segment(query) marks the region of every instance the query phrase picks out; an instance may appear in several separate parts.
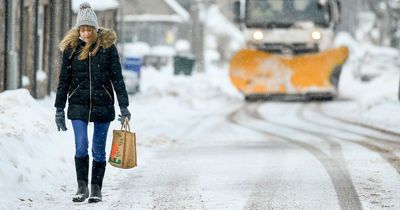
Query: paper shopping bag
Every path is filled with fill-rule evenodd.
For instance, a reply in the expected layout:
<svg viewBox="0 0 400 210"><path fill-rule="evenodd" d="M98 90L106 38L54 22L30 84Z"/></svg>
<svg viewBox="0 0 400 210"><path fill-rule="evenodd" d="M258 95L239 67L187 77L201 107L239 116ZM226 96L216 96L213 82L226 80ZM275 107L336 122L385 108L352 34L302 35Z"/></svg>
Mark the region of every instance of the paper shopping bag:
<svg viewBox="0 0 400 210"><path fill-rule="evenodd" d="M113 130L113 139L112 143L111 150L108 162L113 166L124 169L128 169L137 166L136 140L136 136L134 132L130 132L130 128L128 118L126 118L120 130Z"/></svg>

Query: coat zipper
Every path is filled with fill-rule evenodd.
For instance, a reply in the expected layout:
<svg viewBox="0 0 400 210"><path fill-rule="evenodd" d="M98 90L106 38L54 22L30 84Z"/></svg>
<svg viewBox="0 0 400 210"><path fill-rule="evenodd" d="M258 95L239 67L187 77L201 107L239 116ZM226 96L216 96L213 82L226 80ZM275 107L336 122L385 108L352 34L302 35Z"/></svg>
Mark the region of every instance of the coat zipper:
<svg viewBox="0 0 400 210"><path fill-rule="evenodd" d="M68 99L73 96L77 89L79 88L80 84L78 84L78 85L72 92L68 97Z"/></svg>
<svg viewBox="0 0 400 210"><path fill-rule="evenodd" d="M105 90L112 101L112 96L111 95L105 87L106 86L102 85Z"/></svg>
<svg viewBox="0 0 400 210"><path fill-rule="evenodd" d="M89 52L89 90L90 96L89 111L88 121L89 123L91 118L92 104L92 79L91 64L91 60L92 52Z"/></svg>

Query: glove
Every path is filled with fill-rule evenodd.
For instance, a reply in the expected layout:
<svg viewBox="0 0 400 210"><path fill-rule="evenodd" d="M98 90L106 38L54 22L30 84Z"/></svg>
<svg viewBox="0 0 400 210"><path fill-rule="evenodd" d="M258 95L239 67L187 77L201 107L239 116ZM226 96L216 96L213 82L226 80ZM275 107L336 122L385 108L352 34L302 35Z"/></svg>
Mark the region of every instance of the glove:
<svg viewBox="0 0 400 210"><path fill-rule="evenodd" d="M57 108L56 115L55 114L55 119L58 130L59 132L61 128L62 131L66 131L67 130L65 122L65 114L63 109L61 108Z"/></svg>
<svg viewBox="0 0 400 210"><path fill-rule="evenodd" d="M122 122L121 123L122 126L124 122L124 121L127 116L128 120L129 121L131 117L131 115L128 109L126 108L128 107L120 107L121 114L119 115L117 116L119 116L118 121Z"/></svg>

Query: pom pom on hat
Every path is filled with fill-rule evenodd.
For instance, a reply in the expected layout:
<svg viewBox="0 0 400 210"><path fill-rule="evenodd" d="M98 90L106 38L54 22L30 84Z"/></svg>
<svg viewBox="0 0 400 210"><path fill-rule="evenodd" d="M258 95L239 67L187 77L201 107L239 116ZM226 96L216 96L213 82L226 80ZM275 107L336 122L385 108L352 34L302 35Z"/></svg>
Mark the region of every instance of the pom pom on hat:
<svg viewBox="0 0 400 210"><path fill-rule="evenodd" d="M90 4L88 2L84 2L80 5L80 9L82 10L87 8L91 8Z"/></svg>
<svg viewBox="0 0 400 210"><path fill-rule="evenodd" d="M96 30L97 31L99 27L98 24L97 17L95 13L88 2L82 2L84 3L80 4L79 10L77 16L76 27L78 28L83 25L93 26Z"/></svg>

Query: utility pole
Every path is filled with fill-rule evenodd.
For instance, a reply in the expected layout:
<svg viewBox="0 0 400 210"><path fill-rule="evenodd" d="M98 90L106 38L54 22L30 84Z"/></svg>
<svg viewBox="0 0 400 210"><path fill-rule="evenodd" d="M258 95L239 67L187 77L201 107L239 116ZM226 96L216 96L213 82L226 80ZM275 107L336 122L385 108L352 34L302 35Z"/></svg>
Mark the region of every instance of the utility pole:
<svg viewBox="0 0 400 210"><path fill-rule="evenodd" d="M6 71L7 71L6 75L7 77L6 82L7 80L6 88L4 88L10 90L18 88L17 61L17 56L15 34L15 27L17 26L16 21L16 7L17 5L15 1L8 1L7 7L9 12L8 15L8 20L9 22L7 31L8 35L7 34L8 39L7 48L7 67Z"/></svg>
<svg viewBox="0 0 400 210"><path fill-rule="evenodd" d="M197 71L202 72L204 72L204 25L201 20L200 17L200 12L202 4L202 0L194 0L191 4L190 8L190 12L192 19L192 53L195 55Z"/></svg>

